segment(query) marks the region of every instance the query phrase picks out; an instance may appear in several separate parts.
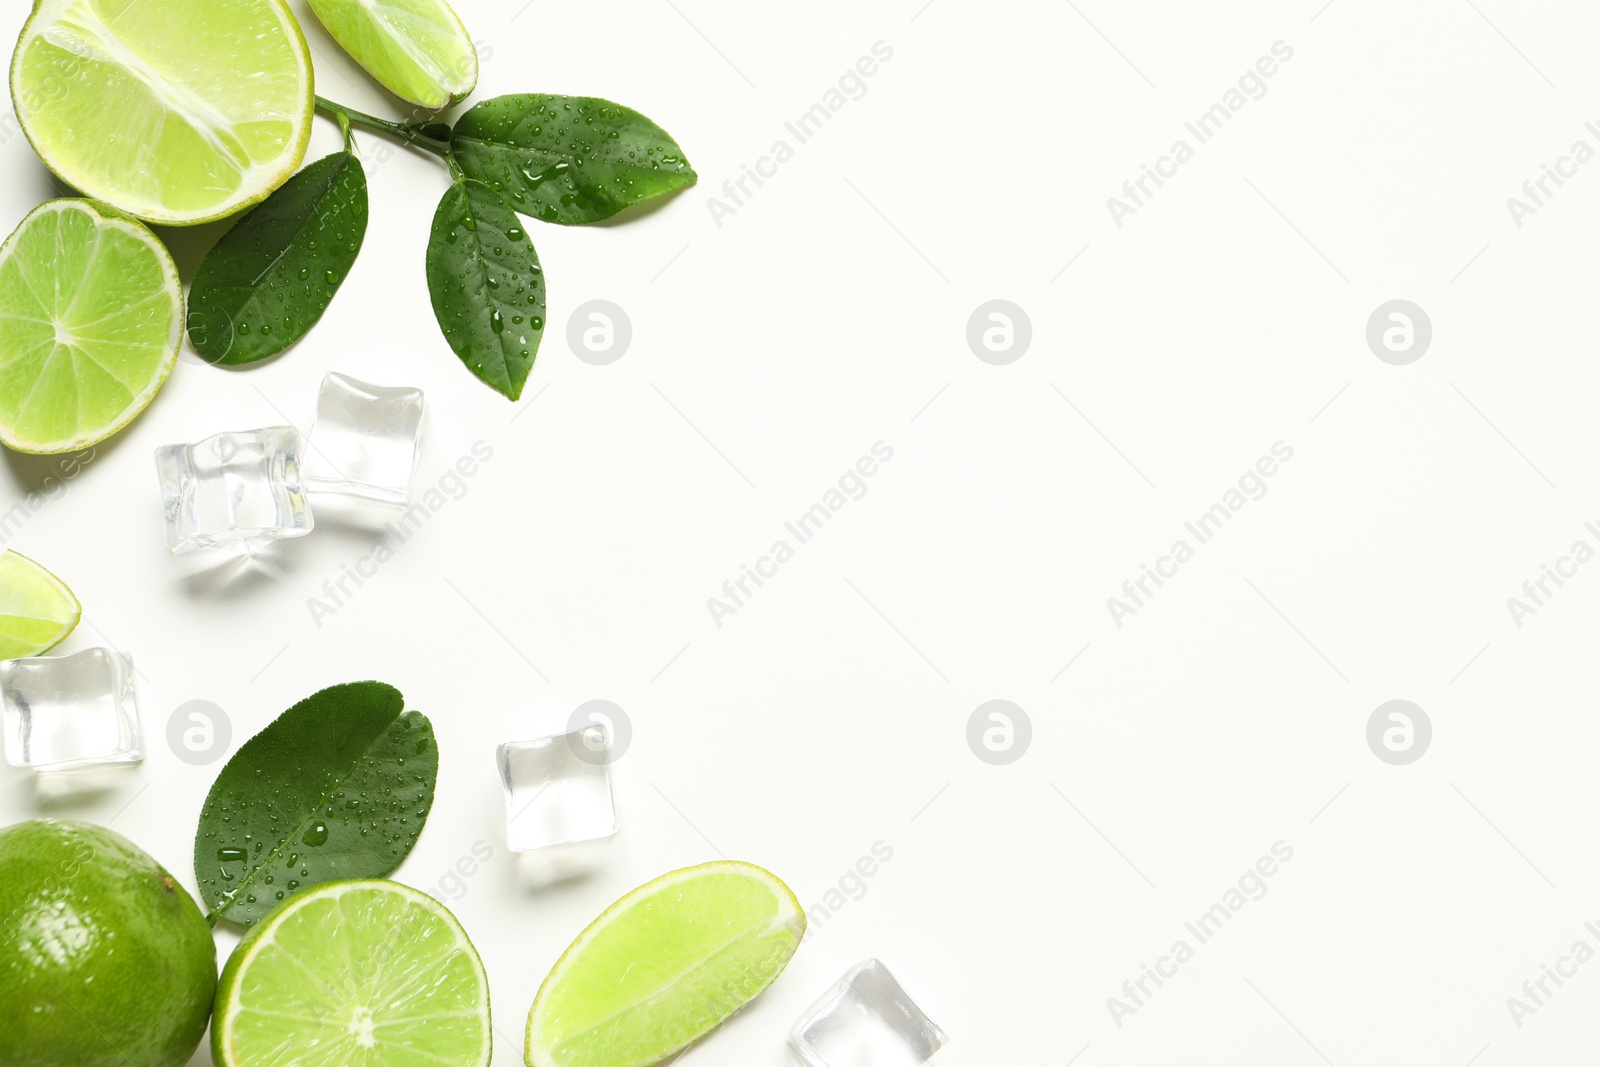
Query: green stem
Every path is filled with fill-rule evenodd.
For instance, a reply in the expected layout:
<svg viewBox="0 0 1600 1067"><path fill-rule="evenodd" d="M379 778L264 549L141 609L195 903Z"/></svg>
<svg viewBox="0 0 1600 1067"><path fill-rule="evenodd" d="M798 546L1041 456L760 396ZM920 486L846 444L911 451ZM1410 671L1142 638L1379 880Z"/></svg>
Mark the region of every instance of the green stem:
<svg viewBox="0 0 1600 1067"><path fill-rule="evenodd" d="M354 141L350 118L346 113L340 113L335 116L340 126L346 153L354 153Z"/></svg>
<svg viewBox="0 0 1600 1067"><path fill-rule="evenodd" d="M412 146L428 152L446 160L450 159L450 145L420 134L415 126L391 122L358 111L317 96L316 101L317 107L335 117L345 129L352 123L396 138Z"/></svg>

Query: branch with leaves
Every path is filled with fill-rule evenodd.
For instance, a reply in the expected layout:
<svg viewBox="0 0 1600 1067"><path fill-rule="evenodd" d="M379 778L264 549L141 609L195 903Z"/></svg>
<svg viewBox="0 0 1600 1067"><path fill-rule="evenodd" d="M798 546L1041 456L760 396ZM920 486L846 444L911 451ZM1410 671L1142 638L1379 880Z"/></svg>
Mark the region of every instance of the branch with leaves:
<svg viewBox="0 0 1600 1067"><path fill-rule="evenodd" d="M426 258L426 274L434 314L450 347L475 376L513 401L521 397L547 323L544 269L520 216L567 226L603 221L632 206L691 185L697 179L681 148L665 130L637 111L599 98L519 93L485 100L470 108L454 123L388 121L318 97L317 109L339 122L346 143L341 151L310 164L242 218L213 248L199 268L189 299L188 337L199 356L214 364L241 366L276 356L302 338L321 317L354 265L363 243L368 219L368 186L351 131L354 126L383 134L442 161L451 179L433 220Z"/></svg>

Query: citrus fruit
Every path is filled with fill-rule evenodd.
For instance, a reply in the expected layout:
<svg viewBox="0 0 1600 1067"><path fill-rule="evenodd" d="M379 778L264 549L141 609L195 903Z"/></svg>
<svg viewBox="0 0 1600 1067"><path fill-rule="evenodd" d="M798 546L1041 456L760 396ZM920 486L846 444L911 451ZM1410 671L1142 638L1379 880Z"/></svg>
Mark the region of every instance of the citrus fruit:
<svg viewBox="0 0 1600 1067"><path fill-rule="evenodd" d="M477 51L462 22L445 0L309 0L312 10L341 47L392 94L431 111L453 106L470 95L476 85L479 69Z"/></svg>
<svg viewBox="0 0 1600 1067"><path fill-rule="evenodd" d="M148 221L185 226L224 217L265 198L299 168L308 143L314 102L312 63L303 35L284 0L37 0L14 53L10 77L12 97L22 128L40 157L63 180L87 194Z"/></svg>
<svg viewBox="0 0 1600 1067"><path fill-rule="evenodd" d="M737 862L717 862L670 873L631 892L600 916L565 952L538 992L527 1023L526 1062L530 1067L647 1067L670 1057L709 1033L770 985L785 968L805 933L805 917L799 902L783 882L759 867Z"/></svg>
<svg viewBox="0 0 1600 1067"><path fill-rule="evenodd" d="M209 927L187 892L151 857L112 831L80 822L35 820L0 830L0 1035L0 1061L11 1067L173 1067L188 1063L205 1030L216 979L215 949Z"/></svg>
<svg viewBox="0 0 1600 1067"><path fill-rule="evenodd" d="M69 199L49 202L31 212L0 248L0 441L18 452L69 453L100 441L126 426L150 401L173 370L183 338L183 294L176 266L164 246L144 225L105 211L90 201Z"/></svg>
<svg viewBox="0 0 1600 1067"><path fill-rule="evenodd" d="M19 553L9 550L0 555L0 660L36 656L55 647L71 633L81 618L81 606L68 587L46 569Z"/></svg>
<svg viewBox="0 0 1600 1067"><path fill-rule="evenodd" d="M217 1067L485 1067L491 1062L492 1044L488 983L481 961L461 926L444 906L423 893L387 880L329 882L294 894L253 928L228 960L218 987L212 1030L212 1053Z"/></svg>

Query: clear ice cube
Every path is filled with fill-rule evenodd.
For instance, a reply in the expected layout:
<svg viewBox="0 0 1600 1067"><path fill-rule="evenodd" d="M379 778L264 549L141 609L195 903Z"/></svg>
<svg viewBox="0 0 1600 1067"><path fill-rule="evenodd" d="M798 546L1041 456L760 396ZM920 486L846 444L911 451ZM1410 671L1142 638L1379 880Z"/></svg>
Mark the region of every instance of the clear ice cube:
<svg viewBox="0 0 1600 1067"><path fill-rule="evenodd" d="M57 771L142 760L141 738L131 658L99 647L70 655L57 657L16 659L0 662L0 715L4 720L6 760L12 765L42 771Z"/></svg>
<svg viewBox="0 0 1600 1067"><path fill-rule="evenodd" d="M948 1042L948 1036L924 1014L882 963L873 958L855 966L798 1021L790 1037L793 1049L808 1067L916 1067L926 1062Z"/></svg>
<svg viewBox="0 0 1600 1067"><path fill-rule="evenodd" d="M304 536L313 529L313 518L301 484L301 437L293 427L282 426L237 433L222 433L191 445L169 445L156 450L156 463L162 489L168 550L175 554L228 545L257 546L274 540Z"/></svg>
<svg viewBox="0 0 1600 1067"><path fill-rule="evenodd" d="M500 744L496 755L505 792L508 848L523 855L525 872L536 882L545 883L582 873L597 863L606 843L618 832L618 819L611 785L609 735L604 725L593 725L577 731L531 741Z"/></svg>
<svg viewBox="0 0 1600 1067"><path fill-rule="evenodd" d="M424 407L424 395L419 389L376 386L338 373L327 374L318 399L318 411L306 459L306 482L311 491L337 493L383 503L403 505L407 502L417 458Z"/></svg>

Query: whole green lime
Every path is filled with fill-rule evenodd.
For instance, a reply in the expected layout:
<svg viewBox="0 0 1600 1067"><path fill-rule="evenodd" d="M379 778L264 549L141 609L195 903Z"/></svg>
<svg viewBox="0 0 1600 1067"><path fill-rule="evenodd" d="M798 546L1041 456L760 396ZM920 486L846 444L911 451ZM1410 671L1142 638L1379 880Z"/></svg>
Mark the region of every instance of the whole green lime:
<svg viewBox="0 0 1600 1067"><path fill-rule="evenodd" d="M117 833L81 822L36 819L0 831L0 1067L179 1067L189 1061L205 1030L216 983L215 947L208 925L190 895L151 857Z"/></svg>

